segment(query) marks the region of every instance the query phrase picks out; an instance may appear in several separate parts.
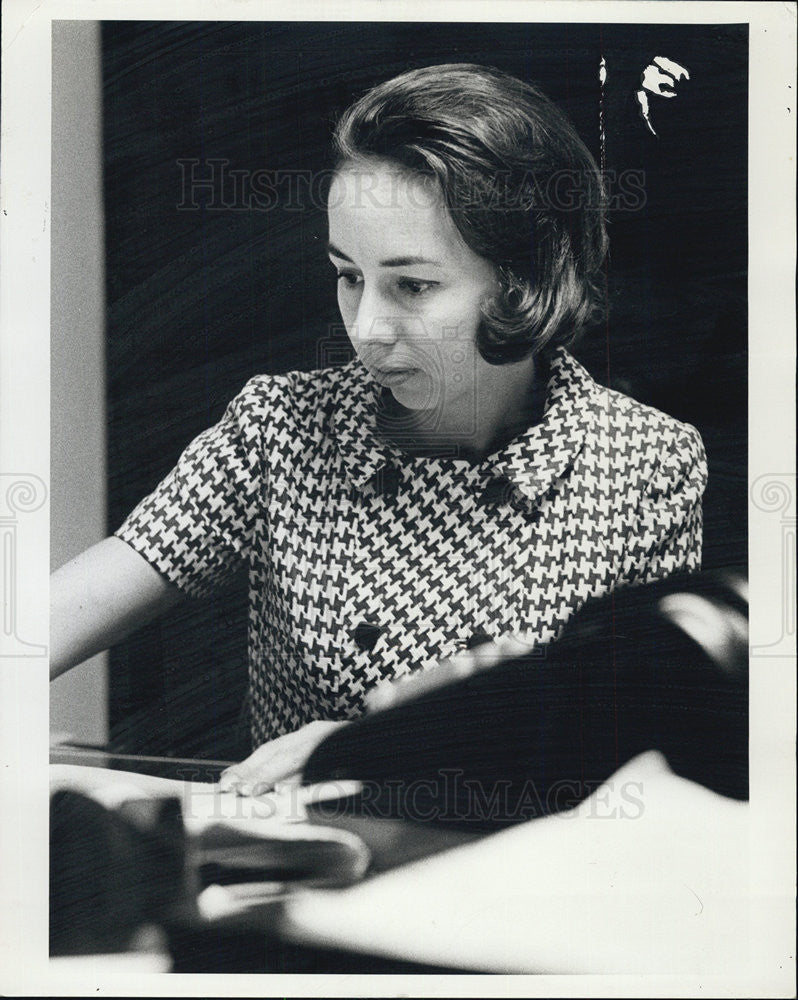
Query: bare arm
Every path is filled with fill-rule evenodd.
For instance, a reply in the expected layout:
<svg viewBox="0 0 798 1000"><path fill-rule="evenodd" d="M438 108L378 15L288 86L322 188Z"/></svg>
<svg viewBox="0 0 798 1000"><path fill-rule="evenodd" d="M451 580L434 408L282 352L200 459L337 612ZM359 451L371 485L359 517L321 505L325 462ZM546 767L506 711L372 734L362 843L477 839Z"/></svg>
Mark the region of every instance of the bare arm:
<svg viewBox="0 0 798 1000"><path fill-rule="evenodd" d="M180 590L159 574L146 560L120 539L110 536L89 549L56 571L51 578L50 677L54 678L97 653L121 641L134 631L181 601L184 597Z"/></svg>

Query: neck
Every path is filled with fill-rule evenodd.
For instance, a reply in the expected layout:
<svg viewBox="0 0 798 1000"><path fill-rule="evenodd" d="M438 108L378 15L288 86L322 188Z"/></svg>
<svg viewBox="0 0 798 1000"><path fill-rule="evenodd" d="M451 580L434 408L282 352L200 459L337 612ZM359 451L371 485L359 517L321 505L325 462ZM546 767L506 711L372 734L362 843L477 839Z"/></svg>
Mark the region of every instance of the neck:
<svg viewBox="0 0 798 1000"><path fill-rule="evenodd" d="M378 411L378 432L410 454L434 455L442 452L451 457L462 458L475 464L499 450L542 418L548 378L548 367L542 358L530 358L505 366L485 365L478 373L478 392L463 394L435 412L409 410L398 403L388 389L383 390Z"/></svg>

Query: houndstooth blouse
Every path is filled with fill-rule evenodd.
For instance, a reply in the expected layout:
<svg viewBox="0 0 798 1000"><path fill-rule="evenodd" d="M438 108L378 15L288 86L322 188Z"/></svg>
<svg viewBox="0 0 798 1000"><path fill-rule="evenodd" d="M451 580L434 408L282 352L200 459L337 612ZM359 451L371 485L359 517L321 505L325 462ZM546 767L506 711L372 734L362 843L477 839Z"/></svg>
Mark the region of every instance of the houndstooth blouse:
<svg viewBox="0 0 798 1000"><path fill-rule="evenodd" d="M554 639L570 616L590 597L700 566L703 493L707 476L703 444L696 429L597 384L569 353L559 348L551 360L543 419L477 465L455 457L410 455L378 433L376 415L381 391L357 358L340 368L254 377L230 404L220 422L194 439L166 479L130 515L116 533L172 582L193 596L206 594L244 561L249 571L249 664L254 746L316 718L345 719L361 713L363 694L379 681L423 670L466 646L475 634L520 633L542 646Z"/></svg>

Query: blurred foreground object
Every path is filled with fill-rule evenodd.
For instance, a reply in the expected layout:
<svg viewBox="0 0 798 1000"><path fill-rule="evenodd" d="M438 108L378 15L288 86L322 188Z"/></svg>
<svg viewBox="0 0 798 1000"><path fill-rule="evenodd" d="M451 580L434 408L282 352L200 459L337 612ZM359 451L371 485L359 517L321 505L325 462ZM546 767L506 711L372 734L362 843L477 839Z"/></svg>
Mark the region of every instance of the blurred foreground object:
<svg viewBox="0 0 798 1000"><path fill-rule="evenodd" d="M493 833L433 857L424 858L344 890L301 892L287 903L283 933L300 944L354 947L374 956L442 964L465 971L516 974L590 974L740 977L750 975L760 958L752 945L751 929L774 904L753 886L749 863L751 844L749 804L720 796L671 772L662 754L652 750L629 761L577 807ZM695 985L713 996L718 981ZM736 987L745 993L744 979Z"/></svg>
<svg viewBox="0 0 798 1000"><path fill-rule="evenodd" d="M179 801L173 797L158 800L132 799L113 811L78 790L58 789L50 800L50 955L99 954L132 950L135 935L145 926L159 924L176 916L176 908L188 898L186 842L183 833Z"/></svg>
<svg viewBox="0 0 798 1000"><path fill-rule="evenodd" d="M494 828L573 808L633 757L651 749L661 751L673 772L724 796L745 801L748 796L748 616L745 578L735 574L677 576L645 587L627 588L587 604L569 623L557 643L494 663L486 653L487 669L478 669L483 646L473 651L471 673L428 691L430 680L421 680L419 697L409 698L413 682L402 688L402 701L337 730L311 754L304 771L304 781L358 779L364 787L355 808L367 814Z"/></svg>
<svg viewBox="0 0 798 1000"><path fill-rule="evenodd" d="M199 936L215 928L220 918L241 918L267 907L299 886L342 886L362 878L369 866L370 852L356 834L307 822L307 801L340 794L342 787L292 790L290 795L273 794L247 799L223 792L213 783L167 779L98 767L58 764L51 765L50 836L50 952L52 956L118 954L145 948L147 929L161 929L164 949L167 939L174 955L193 946Z"/></svg>

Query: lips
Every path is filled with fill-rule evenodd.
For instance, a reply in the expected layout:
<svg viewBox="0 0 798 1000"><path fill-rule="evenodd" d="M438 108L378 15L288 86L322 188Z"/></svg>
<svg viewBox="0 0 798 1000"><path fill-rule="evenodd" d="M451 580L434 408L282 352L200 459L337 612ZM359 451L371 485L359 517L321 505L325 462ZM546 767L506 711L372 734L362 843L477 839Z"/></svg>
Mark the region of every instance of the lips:
<svg viewBox="0 0 798 1000"><path fill-rule="evenodd" d="M374 369L374 378L381 384L390 386L394 385L398 385L410 378L419 371L417 368L407 367L409 368Z"/></svg>

